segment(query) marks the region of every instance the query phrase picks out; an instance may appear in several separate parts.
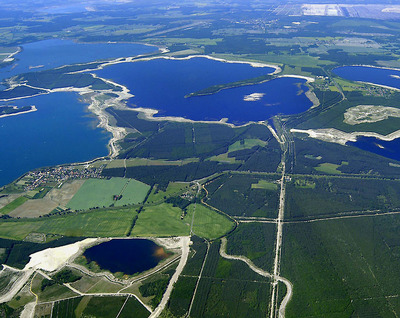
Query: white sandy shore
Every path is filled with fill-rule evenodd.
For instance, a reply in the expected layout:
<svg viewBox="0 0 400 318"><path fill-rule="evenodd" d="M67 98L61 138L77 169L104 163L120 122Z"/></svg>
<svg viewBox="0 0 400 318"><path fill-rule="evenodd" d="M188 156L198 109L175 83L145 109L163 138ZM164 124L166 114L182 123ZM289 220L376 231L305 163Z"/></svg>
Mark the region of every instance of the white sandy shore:
<svg viewBox="0 0 400 318"><path fill-rule="evenodd" d="M278 76L278 78L282 78L286 77L293 78L297 78L306 80L308 82L315 82L315 79L314 78L300 75L280 75L282 76Z"/></svg>
<svg viewBox="0 0 400 318"><path fill-rule="evenodd" d="M49 248L39 252L30 255L30 260L23 270L16 269L3 264L3 266L10 270L22 273L22 274L14 283L10 291L6 294L0 297L0 303L7 302L13 298L18 292L28 281L34 272L37 271L46 276L46 274L40 271L41 270L49 271L49 272L57 270L64 266L69 261L70 261L83 252L84 249L89 246L104 239L90 238L75 243L54 248Z"/></svg>
<svg viewBox="0 0 400 318"><path fill-rule="evenodd" d="M226 63L239 64L247 64L253 67L266 67L273 68L275 71L269 74L273 75L281 72L281 68L279 66L271 64L256 62L249 61L231 60L214 57L209 55L204 55L199 54L195 55L191 55L184 57L162 56L144 57L142 58L139 56L123 58L119 58L101 64L95 69L88 69L82 70L75 72L70 73L77 73L88 72L102 69L108 66L117 64L147 61L159 59L176 60L189 60L195 58L206 58L208 59Z"/></svg>
<svg viewBox="0 0 400 318"><path fill-rule="evenodd" d="M37 108L35 106L31 106L31 109L30 110L16 113L0 115L0 118L8 117L13 116L17 116L23 114L29 113L37 111ZM17 109L16 105L14 108L15 109Z"/></svg>
<svg viewBox="0 0 400 318"><path fill-rule="evenodd" d="M391 141L395 139L400 138L400 129L394 132L385 136L374 132L356 132L348 133L332 128L326 129L310 129L306 130L296 129L289 130L294 133L299 133L308 134L309 137L329 142L338 143L338 144L345 145L349 141L353 142L357 141L357 137L373 137L385 141Z"/></svg>
<svg viewBox="0 0 400 318"><path fill-rule="evenodd" d="M1 101L8 101L27 98L38 95L59 92L75 92L82 96L83 99L89 103L88 110L97 116L100 122L98 126L113 134L108 145L110 158L114 158L119 154L120 148L117 143L124 138L130 131L135 131L135 128L129 129L117 126L111 121L115 121L114 117L105 111L106 108L111 107L121 110L138 112L140 117L147 120L156 121L169 121L195 123L222 124L232 127L240 127L249 125L255 122L249 122L240 126L235 125L227 122L228 118L224 118L219 121L197 121L184 118L171 116L154 117L159 111L154 109L137 107L132 109L126 105L126 101L134 96L127 87L107 79L101 78L105 82L120 88L119 92L111 90L94 90L90 87L78 88L72 87L68 87L53 89L46 89L39 87L34 87L25 83L15 83L12 77L8 83L10 89L20 86L43 90L43 93L33 95L24 97L5 99ZM119 58L102 63L95 69L87 69L70 73L79 73L86 72L90 73L93 77L98 78L93 72L102 69L107 66L123 63L146 61L157 59L182 60L186 60L194 58L205 58L222 62L229 63L248 64L254 67L270 67L275 69L274 74L281 72L281 68L279 66L248 61L240 61L228 60L207 55L191 55L183 58L167 56L143 57L139 56L123 58ZM281 77L291 77L304 79L308 82L314 82L313 78L297 75L282 75ZM117 96L115 97L105 96L110 93ZM82 65L88 64L84 62Z"/></svg>
<svg viewBox="0 0 400 318"><path fill-rule="evenodd" d="M10 62L14 61L14 56L22 51L22 50L19 46L18 49L14 52L9 55L4 59L3 58L3 62Z"/></svg>
<svg viewBox="0 0 400 318"><path fill-rule="evenodd" d="M71 259L72 259L82 252L84 248L98 241L98 239L94 238L90 238L71 244L54 248L49 248L35 253L30 255L30 259L29 263L25 266L23 270L27 271L31 269L36 270L41 269L50 272L57 270L61 267Z"/></svg>
<svg viewBox="0 0 400 318"><path fill-rule="evenodd" d="M389 67L381 66L377 66L365 64L355 64L353 65L349 65L352 66L357 66L373 68L382 69L392 70L396 71L400 71L400 69L399 68ZM347 66L343 66L341 67L345 67Z"/></svg>

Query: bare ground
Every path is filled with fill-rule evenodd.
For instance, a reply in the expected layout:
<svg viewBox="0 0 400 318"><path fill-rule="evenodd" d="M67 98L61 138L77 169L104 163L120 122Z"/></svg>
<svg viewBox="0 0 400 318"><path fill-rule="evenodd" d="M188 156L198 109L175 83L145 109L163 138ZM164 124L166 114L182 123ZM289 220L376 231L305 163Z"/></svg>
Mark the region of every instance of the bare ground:
<svg viewBox="0 0 400 318"><path fill-rule="evenodd" d="M45 198L48 199L61 206L66 206L66 205L72 198L77 192L86 180L74 180L71 182L66 183L60 188L55 188L50 191L46 196Z"/></svg>
<svg viewBox="0 0 400 318"><path fill-rule="evenodd" d="M49 213L56 208L58 204L46 198L42 199L31 200L27 201L20 206L15 209L8 214L12 217L31 218L38 217Z"/></svg>

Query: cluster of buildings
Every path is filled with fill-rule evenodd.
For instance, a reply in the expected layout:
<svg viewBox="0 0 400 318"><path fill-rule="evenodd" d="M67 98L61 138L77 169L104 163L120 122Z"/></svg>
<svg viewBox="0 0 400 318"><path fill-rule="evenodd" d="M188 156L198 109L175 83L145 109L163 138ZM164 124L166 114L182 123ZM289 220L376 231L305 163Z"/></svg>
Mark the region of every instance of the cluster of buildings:
<svg viewBox="0 0 400 318"><path fill-rule="evenodd" d="M21 181L23 181L25 187L24 188L25 191L30 191L35 189L46 184L51 183L59 184L59 188L66 181L76 179L98 178L102 178L101 174L105 166L106 165L102 165L96 168L92 167L72 166L61 166L32 171L26 174Z"/></svg>

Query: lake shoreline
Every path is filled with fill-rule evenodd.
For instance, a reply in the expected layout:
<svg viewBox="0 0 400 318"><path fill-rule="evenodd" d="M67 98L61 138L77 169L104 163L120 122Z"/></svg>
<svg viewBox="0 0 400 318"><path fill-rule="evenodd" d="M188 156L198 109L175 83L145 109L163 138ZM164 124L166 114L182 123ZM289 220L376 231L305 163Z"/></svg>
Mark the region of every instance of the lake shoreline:
<svg viewBox="0 0 400 318"><path fill-rule="evenodd" d="M37 108L33 105L30 110L24 111L8 114L0 115L0 118L3 118L13 116L17 116L23 114L25 114L37 111Z"/></svg>
<svg viewBox="0 0 400 318"><path fill-rule="evenodd" d="M107 90L94 90L89 87L78 88L72 87L67 87L52 89L46 89L39 87L35 87L24 84L13 83L9 89L21 86L26 86L37 89L40 89L46 92L28 96L6 99L1 101L9 101L27 98L34 96L59 92L74 92L80 95L84 101L88 103L87 109L96 116L99 122L97 126L112 134L107 146L109 150L108 156L98 158L116 158L119 154L121 149L118 144L129 132L127 128L117 126L113 121L114 117L105 110L110 107L120 110L137 112L139 118L151 121L164 121L194 123L217 124L222 124L234 128L242 127L257 123L259 124L265 122L265 120L257 121L250 121L244 124L240 125L229 123L227 118L223 118L219 121L193 120L182 117L170 116L166 116L154 117L160 111L150 108L138 107L134 108L127 106L126 102L134 96L126 86L98 76L92 72L102 69L107 66L124 63L128 63L153 60L156 59L181 60L186 60L194 58L205 58L222 62L230 63L247 64L253 67L268 67L276 69L272 74L282 72L279 66L253 62L239 61L232 61L214 57L207 55L191 55L186 57L180 58L165 56L144 57L141 55L125 58L119 58L102 63L96 69L85 69L71 73L90 73L94 78L98 78L109 84L121 89L121 91ZM308 82L314 82L313 78L297 75L281 75L274 78L297 78L305 80ZM108 94L118 95L101 101L101 96L105 96ZM306 95L309 100L314 104L314 102ZM81 63L84 65L90 63ZM98 159L96 158L90 161Z"/></svg>

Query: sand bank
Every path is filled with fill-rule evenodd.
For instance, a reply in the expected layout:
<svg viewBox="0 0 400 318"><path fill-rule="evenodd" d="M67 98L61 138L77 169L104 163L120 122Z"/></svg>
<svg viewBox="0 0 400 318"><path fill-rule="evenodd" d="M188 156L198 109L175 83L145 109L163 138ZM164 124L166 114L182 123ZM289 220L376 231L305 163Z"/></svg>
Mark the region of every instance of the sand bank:
<svg viewBox="0 0 400 318"><path fill-rule="evenodd" d="M9 114L0 115L0 118L8 117L12 116L16 116L19 115L33 112L37 111L37 108L35 106L31 106L31 109L29 110L15 113ZM17 106L15 106L14 109L17 109Z"/></svg>
<svg viewBox="0 0 400 318"><path fill-rule="evenodd" d="M29 263L25 266L23 270L26 271L33 269L34 270L38 270L40 269L51 272L56 270L60 268L83 251L83 249L90 245L92 245L99 240L95 238L89 238L72 244L71 244L54 248L49 248L30 255L30 259Z"/></svg>
<svg viewBox="0 0 400 318"><path fill-rule="evenodd" d="M337 143L343 145L344 145L349 141L353 142L357 141L357 137L373 137L385 141L391 141L395 139L400 138L400 129L394 132L385 136L374 132L356 132L348 133L332 128L326 129L310 129L306 130L296 129L289 130L294 133L299 133L308 134L309 137L329 142Z"/></svg>

